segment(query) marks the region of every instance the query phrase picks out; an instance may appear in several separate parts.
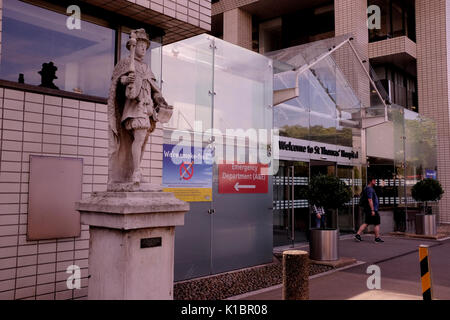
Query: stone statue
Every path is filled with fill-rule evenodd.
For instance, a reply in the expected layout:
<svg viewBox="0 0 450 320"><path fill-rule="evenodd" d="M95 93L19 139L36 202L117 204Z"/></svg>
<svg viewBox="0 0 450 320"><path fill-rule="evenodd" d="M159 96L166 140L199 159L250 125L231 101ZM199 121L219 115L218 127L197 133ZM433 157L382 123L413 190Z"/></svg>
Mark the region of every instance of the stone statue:
<svg viewBox="0 0 450 320"><path fill-rule="evenodd" d="M173 107L168 105L162 95L155 78L150 68L143 60L150 45L148 36L144 29L132 30L126 46L130 53L128 57L121 60L114 68L108 102L109 142L109 174L108 185L127 184L138 185L142 182L148 182L143 180L141 170L141 161L150 134L154 131L157 122L167 123L172 115Z"/></svg>

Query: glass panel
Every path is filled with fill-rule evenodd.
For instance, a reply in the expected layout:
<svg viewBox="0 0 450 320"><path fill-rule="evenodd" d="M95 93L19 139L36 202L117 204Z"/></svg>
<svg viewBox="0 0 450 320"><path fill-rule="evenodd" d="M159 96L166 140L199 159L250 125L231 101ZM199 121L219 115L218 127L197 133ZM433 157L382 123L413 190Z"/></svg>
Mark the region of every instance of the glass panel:
<svg viewBox="0 0 450 320"><path fill-rule="evenodd" d="M201 35L168 45L163 47L163 83L162 90L169 104L174 105L174 112L170 122L164 126L171 129L194 131L195 121L199 121L204 129L211 127L211 118L212 114L211 103L211 97L209 93L212 89L212 69L213 53L210 46L211 42L206 35Z"/></svg>
<svg viewBox="0 0 450 320"><path fill-rule="evenodd" d="M369 6L373 5L377 5L381 9L380 14L381 12L381 22L380 29L369 29L369 38L371 42L377 41L384 40L391 37L390 34L390 16L389 11L388 0L369 0Z"/></svg>
<svg viewBox="0 0 450 320"><path fill-rule="evenodd" d="M396 1L393 1L391 6L392 32L393 37L397 37L406 35L404 25L405 21L404 20L404 13L405 9L403 8L404 4L400 2L396 3Z"/></svg>
<svg viewBox="0 0 450 320"><path fill-rule="evenodd" d="M408 204L415 204L415 202L411 196L411 190L415 183L425 178L427 171L431 172L436 171L437 160L436 159L436 128L432 120L425 118L414 112L404 109L405 125L405 133L406 173L406 189L408 200Z"/></svg>
<svg viewBox="0 0 450 320"><path fill-rule="evenodd" d="M319 114L311 112L310 115L310 140L313 141L336 145L336 120L323 114Z"/></svg>
<svg viewBox="0 0 450 320"><path fill-rule="evenodd" d="M280 136L285 136L300 139L309 140L309 112L303 108L299 107L293 106L290 101L278 106L274 111L274 127L279 128L279 132Z"/></svg>
<svg viewBox="0 0 450 320"><path fill-rule="evenodd" d="M271 57L282 61L275 60L274 90L278 90L296 87L296 71L291 70L300 67L305 66L307 62L312 64L310 68L305 70L301 68L298 77L299 97L293 99L276 106L274 112L274 126L280 130L280 135L295 138L354 148L358 150L361 145L361 132L360 128L361 110L362 105L347 79L347 75L355 75L359 79L363 77L367 78L367 89L369 85L367 75L357 60L356 56L347 43L342 46L330 55L325 57L332 45L338 45L347 38L343 37L338 37L309 44L286 49L267 54ZM342 62L351 60L353 67L344 73L334 59Z"/></svg>
<svg viewBox="0 0 450 320"><path fill-rule="evenodd" d="M202 134L202 127L195 128L195 121L201 121L207 124L211 124L211 96L207 93L212 87L212 70L213 52L210 46L210 42L204 34L196 37L168 45L163 47L163 63L162 67L164 78L162 89L167 102L174 106L174 113L164 132L164 143L177 144L179 139L172 140L173 131L179 135L184 135L182 139L189 143L193 144L192 132L196 129L196 133ZM175 280L178 281L207 275L211 274L211 215L207 212L211 207L211 202L190 202L190 210L185 216L185 225L177 227L175 239ZM195 140L201 139L201 135L195 135ZM200 140L200 145L206 146Z"/></svg>
<svg viewBox="0 0 450 320"><path fill-rule="evenodd" d="M327 94L333 101L335 103L338 110L351 110L357 108L359 109L361 104L343 73L338 66L331 55L330 55L314 65L311 69L314 74L322 86Z"/></svg>
<svg viewBox="0 0 450 320"><path fill-rule="evenodd" d="M369 41L372 42L388 39L394 37L407 36L414 41L416 40L415 29L415 13L414 2L399 0L369 0L369 6L376 5L380 7L381 11L381 28L369 30Z"/></svg>
<svg viewBox="0 0 450 320"><path fill-rule="evenodd" d="M201 35L172 44L163 47L163 93L169 104L174 105L174 114L164 131L164 143L178 144L178 136L183 135L183 141L202 140L203 147L212 146L216 152L216 160L223 160L224 143L233 150L243 151L244 156L242 160L247 163L251 160L249 155L257 152L252 145L243 144L232 139L228 141L218 133L227 134L226 129L241 129L245 132L249 129L272 129L272 75L271 60L237 46L232 45L207 35ZM178 280L201 275L222 272L272 262L272 187L266 193L219 193L219 165L215 162L212 180L213 198L211 203L190 202L190 212L185 216L186 225L177 228L175 243L175 273ZM213 122L215 142L210 145L208 140ZM272 185L272 177L268 176L268 184ZM209 209L214 209L214 214L207 214ZM266 150L265 140L260 147ZM228 160L234 161L238 156L234 157Z"/></svg>
<svg viewBox="0 0 450 320"><path fill-rule="evenodd" d="M271 107L272 102L273 82L273 74L271 61L265 57L256 53L241 48L226 42L219 39L215 39L216 50L215 53L215 66L214 85L216 93L214 105L214 127L224 133L229 129L272 129L272 111Z"/></svg>
<svg viewBox="0 0 450 320"><path fill-rule="evenodd" d="M406 199L405 195L406 191L405 186L405 179L406 175L405 168L406 161L405 154L405 133L404 110L402 107L394 105L390 111L389 119L392 119L394 128L394 165L396 169L396 175L395 186L397 190L397 196L394 198L391 197L388 204L392 206L397 206L406 207Z"/></svg>
<svg viewBox="0 0 450 320"><path fill-rule="evenodd" d="M367 180L367 168L362 166L354 166L353 169L353 190L354 198L353 197L354 204L354 225L355 229L359 227L364 221L363 210L360 210L359 205L359 201L362 191L366 184Z"/></svg>
<svg viewBox="0 0 450 320"><path fill-rule="evenodd" d="M4 0L3 4L2 37L2 50L0 70L0 78L7 80L73 92L104 97L108 96L111 75L114 67L115 45L115 31L86 21L81 21L81 29L69 30L66 25L67 15L51 11L15 0Z"/></svg>
<svg viewBox="0 0 450 320"><path fill-rule="evenodd" d="M310 179L318 175L336 176L337 173L336 168L336 163L332 162L322 161L310 161ZM327 209L325 217L325 227L329 229L336 229L338 226L337 211L333 210ZM315 227L314 220L315 222L314 216L311 209L311 228Z"/></svg>
<svg viewBox="0 0 450 320"><path fill-rule="evenodd" d="M342 233L342 231L346 232L344 231L354 232L354 228L353 202L353 201L351 201L345 205L345 208L338 210L338 227ZM337 166L337 177L341 179L345 184L352 188L352 192L354 190L353 167L345 166Z"/></svg>
<svg viewBox="0 0 450 320"><path fill-rule="evenodd" d="M280 161L280 168L277 174L273 178L273 188L274 192L273 197L273 247L288 245L294 242L302 242L306 240L308 230L309 218L309 209L308 200L304 199L305 192L308 186L309 166L308 162L300 162ZM294 189L294 198L292 202L292 186ZM292 220L292 209L294 209L294 222ZM292 235L292 222L294 225L294 235ZM292 168L294 171L294 177L292 180Z"/></svg>
<svg viewBox="0 0 450 320"><path fill-rule="evenodd" d="M272 222L273 190L269 187L267 193L228 194L218 192L219 179L218 176L218 166L214 165L213 196L213 205L215 212L211 217L212 221L212 273L219 273L251 266L259 265L273 262L272 247L273 243ZM268 176L268 186L272 185L272 176Z"/></svg>
<svg viewBox="0 0 450 320"><path fill-rule="evenodd" d="M204 202L190 202L190 210L185 216L185 222L183 226L177 226L175 234L175 253L174 276L174 281L179 281L209 275L211 271L211 219L208 210L210 207L210 203Z"/></svg>
<svg viewBox="0 0 450 320"><path fill-rule="evenodd" d="M271 60L253 52L218 39L214 39L210 44L216 48L214 58L214 129L227 137L226 146L238 152L242 151L243 156L226 157L227 163L241 160L246 163L264 162L253 156L260 150L267 150L266 141L259 141L261 132L269 138L272 127L273 72ZM212 272L217 273L260 264L272 262L272 223L273 189L268 187L268 192L252 193L219 193L219 184L221 179L218 175L218 164L214 169L213 192L213 205L215 212L212 216ZM221 141L215 140L216 151L225 149ZM240 139L234 139L234 136L245 137L249 144L245 143ZM268 186L272 186L272 176L268 176ZM260 143L257 148L252 144L256 139Z"/></svg>

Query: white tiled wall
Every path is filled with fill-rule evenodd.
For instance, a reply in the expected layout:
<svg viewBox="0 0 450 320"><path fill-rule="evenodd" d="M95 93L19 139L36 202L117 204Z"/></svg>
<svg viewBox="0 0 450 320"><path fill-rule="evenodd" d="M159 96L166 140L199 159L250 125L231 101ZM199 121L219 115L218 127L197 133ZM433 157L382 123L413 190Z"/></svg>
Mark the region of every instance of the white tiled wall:
<svg viewBox="0 0 450 320"><path fill-rule="evenodd" d="M449 142L450 136L450 86L449 82L450 72L450 56L449 52L450 44L450 3L446 0L415 0L416 12L416 28L418 87L419 112L435 121L437 126L437 147L438 177L445 192L439 203L440 223L450 223L450 181L450 146Z"/></svg>
<svg viewBox="0 0 450 320"><path fill-rule="evenodd" d="M41 241L26 241L28 199L29 154L46 156L84 158L82 197L88 197L92 191L106 191L108 156L108 143L106 105L8 89L0 88L0 230L0 299L72 299L86 298L87 291L89 232L87 226L82 226L81 236L76 238ZM154 183L162 183L162 130L159 126L152 135L143 158L143 173ZM66 284L69 274L65 272L67 267L73 264L78 265L82 271L82 290L68 290Z"/></svg>

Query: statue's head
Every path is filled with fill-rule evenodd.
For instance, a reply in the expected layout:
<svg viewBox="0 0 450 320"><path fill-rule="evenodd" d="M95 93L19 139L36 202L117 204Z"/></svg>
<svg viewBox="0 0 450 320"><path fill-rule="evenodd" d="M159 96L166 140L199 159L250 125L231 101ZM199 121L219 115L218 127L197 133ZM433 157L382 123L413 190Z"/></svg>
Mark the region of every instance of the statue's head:
<svg viewBox="0 0 450 320"><path fill-rule="evenodd" d="M133 30L131 31L130 36L130 40L127 42L126 47L129 51L132 39L134 39L138 42L136 43L142 42L146 44L146 51L150 46L150 41L148 35L144 29L142 27L141 29Z"/></svg>
<svg viewBox="0 0 450 320"><path fill-rule="evenodd" d="M130 34L130 38L128 41L126 46L129 51L130 49L132 44L136 45L136 48L135 53L138 58L141 58L145 56L146 52L150 46L150 41L148 36L145 30L141 28L142 29L132 30Z"/></svg>

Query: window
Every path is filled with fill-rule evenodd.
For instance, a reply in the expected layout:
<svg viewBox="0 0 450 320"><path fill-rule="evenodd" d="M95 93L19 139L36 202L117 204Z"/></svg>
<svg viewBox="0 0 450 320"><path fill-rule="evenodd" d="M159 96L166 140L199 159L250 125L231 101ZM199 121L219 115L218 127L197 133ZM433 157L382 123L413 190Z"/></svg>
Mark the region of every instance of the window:
<svg viewBox="0 0 450 320"><path fill-rule="evenodd" d="M258 28L259 32L259 37L254 37L253 40L258 42L259 52L264 54L269 52L291 47L320 40L334 37L335 33L335 29L334 6L333 2L328 2L319 7L304 8L302 10L286 14L278 18L271 20L259 22Z"/></svg>
<svg viewBox="0 0 450 320"><path fill-rule="evenodd" d="M107 96L109 81L114 65L115 31L86 21L81 21L81 30L75 29L69 30L66 25L68 16L15 0L3 0L3 29L2 36L3 40L0 70L0 78L2 79L79 93L98 96Z"/></svg>
<svg viewBox="0 0 450 320"><path fill-rule="evenodd" d="M113 16L98 9L100 13L95 13L96 19L88 15L93 9L85 9L84 4L81 8L81 29L69 29L67 25L68 17L65 7L56 7L51 10L16 0L4 0L3 5L1 58L0 67L0 79L83 94L101 97L107 97L109 92L110 80L116 60L119 56L118 43L124 47L129 35L118 30L131 30L117 24L117 20L134 28L146 27L147 32L153 27L144 25L125 17ZM149 50L148 56L160 55L161 29L157 32L150 31L151 35L157 36L157 42L152 42L151 48L157 51ZM155 75L160 79L160 57L152 59L152 70L156 65ZM115 25L110 25L107 21L112 21ZM101 15L102 20L96 17Z"/></svg>
<svg viewBox="0 0 450 320"><path fill-rule="evenodd" d="M369 5L376 5L380 7L381 11L381 28L369 30L369 36L370 42L373 42L388 39L395 37L406 36L410 38L411 40L416 41L415 26L415 10L414 5L407 1L403 0L369 0Z"/></svg>
<svg viewBox="0 0 450 320"><path fill-rule="evenodd" d="M386 91L390 96L392 102L412 111L418 112L418 97L416 88L417 86L417 77L407 73L402 69L389 64L374 66L380 82Z"/></svg>

